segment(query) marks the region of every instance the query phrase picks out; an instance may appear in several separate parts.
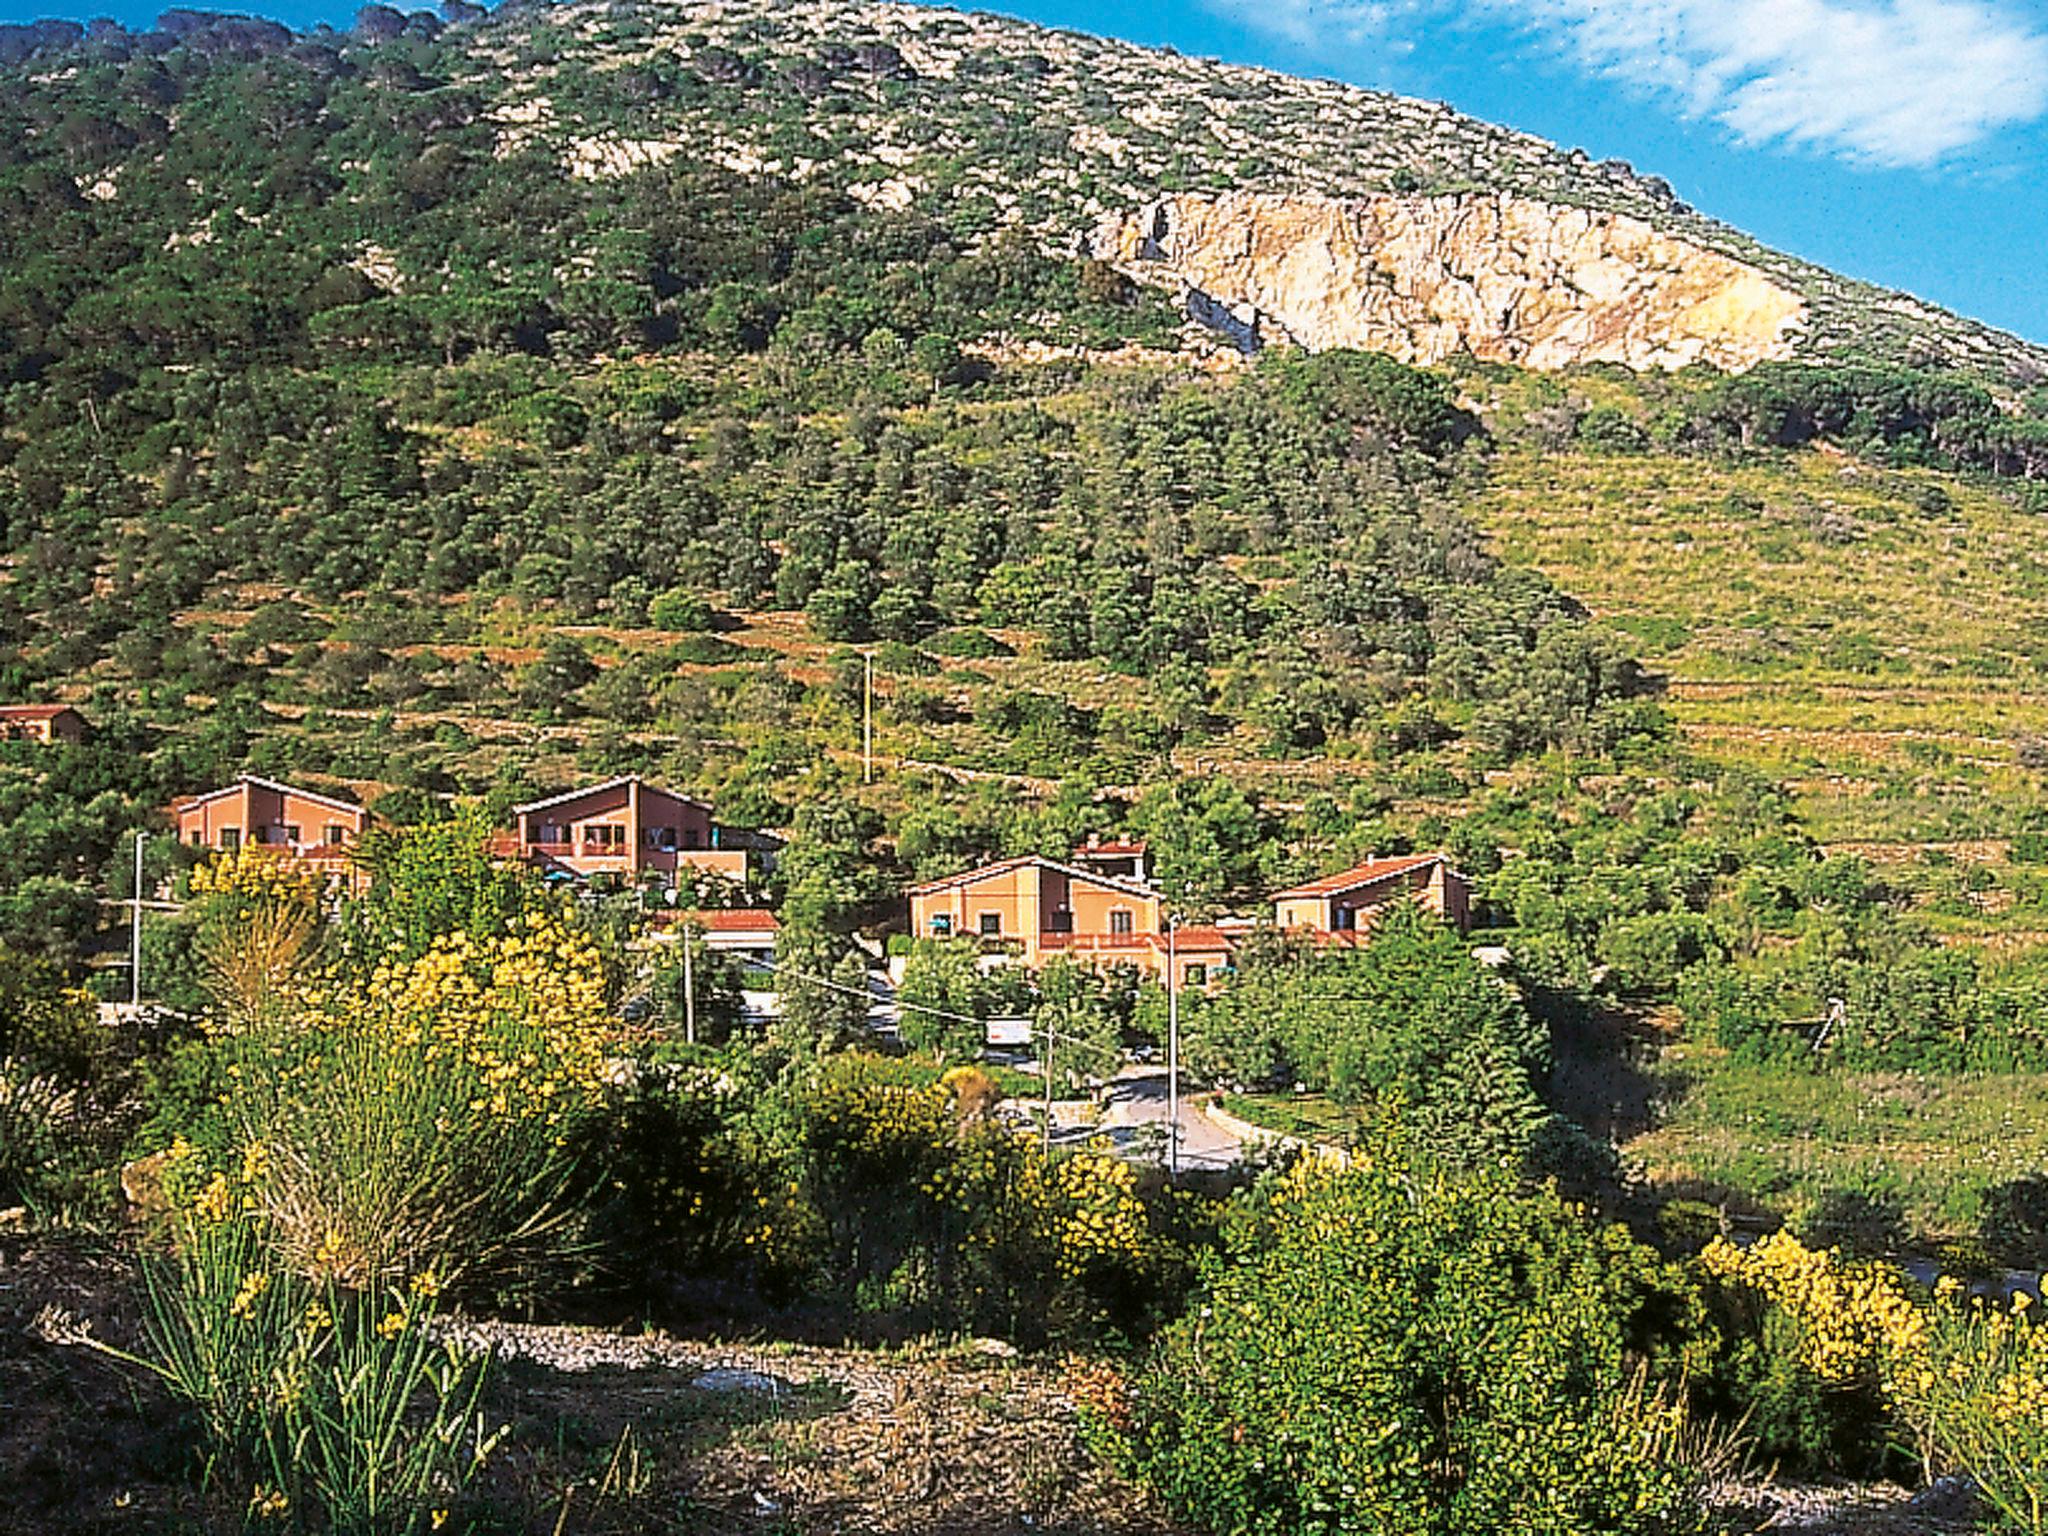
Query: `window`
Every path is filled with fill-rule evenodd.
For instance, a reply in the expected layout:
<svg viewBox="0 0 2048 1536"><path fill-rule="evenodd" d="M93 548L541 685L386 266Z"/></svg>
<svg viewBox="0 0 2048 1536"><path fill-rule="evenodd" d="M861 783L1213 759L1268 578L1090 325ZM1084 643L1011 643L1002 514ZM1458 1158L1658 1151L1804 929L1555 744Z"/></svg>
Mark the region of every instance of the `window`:
<svg viewBox="0 0 2048 1536"><path fill-rule="evenodd" d="M1332 914L1332 930L1343 932L1354 931L1356 927L1356 910L1348 907L1336 907Z"/></svg>
<svg viewBox="0 0 2048 1536"><path fill-rule="evenodd" d="M284 842L290 845L298 845L301 840L301 827L297 824L285 824L281 827Z"/></svg>
<svg viewBox="0 0 2048 1536"><path fill-rule="evenodd" d="M1190 987L1205 987L1208 977L1208 966L1202 963L1190 963L1185 967L1184 978L1184 985Z"/></svg>
<svg viewBox="0 0 2048 1536"><path fill-rule="evenodd" d="M695 828L688 828L683 832L683 846L687 849L695 850L702 846L702 836Z"/></svg>
<svg viewBox="0 0 2048 1536"><path fill-rule="evenodd" d="M1110 933L1116 936L1130 936L1134 930L1134 919L1131 909L1113 909L1110 914Z"/></svg>
<svg viewBox="0 0 2048 1536"><path fill-rule="evenodd" d="M189 842L192 847L204 847L204 834L202 830L195 829L189 835Z"/></svg>
<svg viewBox="0 0 2048 1536"><path fill-rule="evenodd" d="M1002 932L1001 917L997 912L984 912L978 915L979 934L984 937L1000 937Z"/></svg>
<svg viewBox="0 0 2048 1536"><path fill-rule="evenodd" d="M622 826L611 824L589 824L584 827L584 839L586 847L604 850L617 850L624 846L625 830Z"/></svg>
<svg viewBox="0 0 2048 1536"><path fill-rule="evenodd" d="M935 914L931 920L931 930L934 938L950 938L953 933L953 920L951 914Z"/></svg>
<svg viewBox="0 0 2048 1536"><path fill-rule="evenodd" d="M1072 934L1074 927L1073 913L1067 909L1056 909L1048 914L1046 921L1046 932L1058 934Z"/></svg>
<svg viewBox="0 0 2048 1536"><path fill-rule="evenodd" d="M222 827L219 834L221 849L228 852L238 851L241 845L241 830L237 827Z"/></svg>
<svg viewBox="0 0 2048 1536"><path fill-rule="evenodd" d="M645 837L648 846L660 851L673 852L677 846L677 836L675 828L668 826L646 828Z"/></svg>
<svg viewBox="0 0 2048 1536"><path fill-rule="evenodd" d="M327 846L341 846L347 837L347 830L343 823L329 823L324 827L323 840Z"/></svg>

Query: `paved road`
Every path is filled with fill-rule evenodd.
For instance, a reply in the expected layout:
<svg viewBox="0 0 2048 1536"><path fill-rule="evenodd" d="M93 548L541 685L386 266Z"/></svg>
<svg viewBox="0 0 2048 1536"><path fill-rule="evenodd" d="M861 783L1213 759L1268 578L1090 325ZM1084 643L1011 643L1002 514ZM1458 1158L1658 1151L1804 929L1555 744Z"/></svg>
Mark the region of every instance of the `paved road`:
<svg viewBox="0 0 2048 1536"><path fill-rule="evenodd" d="M1126 1066L1112 1085L1100 1118L1088 1124L1088 1105L1081 1101L1055 1103L1055 1141L1062 1145L1079 1145L1097 1137L1106 1138L1120 1153L1150 1161L1164 1159L1168 1101L1167 1074L1159 1067ZM1224 1169L1240 1159L1242 1144L1198 1112L1184 1082L1179 1117L1182 1169Z"/></svg>

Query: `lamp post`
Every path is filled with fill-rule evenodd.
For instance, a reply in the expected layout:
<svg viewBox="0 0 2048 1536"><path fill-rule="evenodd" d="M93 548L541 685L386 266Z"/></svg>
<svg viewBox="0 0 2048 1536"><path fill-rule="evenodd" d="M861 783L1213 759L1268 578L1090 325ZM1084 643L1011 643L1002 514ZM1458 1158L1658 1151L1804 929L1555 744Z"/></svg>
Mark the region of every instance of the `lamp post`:
<svg viewBox="0 0 2048 1536"><path fill-rule="evenodd" d="M1177 960L1177 943L1178 915L1170 913L1168 917L1168 966L1167 989L1169 1008L1168 1035L1168 1170L1170 1183L1178 1183L1180 1136L1178 1079L1179 1063L1179 968Z"/></svg>
<svg viewBox="0 0 2048 1536"><path fill-rule="evenodd" d="M138 829L135 835L134 853L133 899L131 933L131 1008L139 1011L142 992L143 853L146 834Z"/></svg>
<svg viewBox="0 0 2048 1536"><path fill-rule="evenodd" d="M863 655L864 670L863 687L863 784L873 783L873 668L874 656L872 651L865 651Z"/></svg>

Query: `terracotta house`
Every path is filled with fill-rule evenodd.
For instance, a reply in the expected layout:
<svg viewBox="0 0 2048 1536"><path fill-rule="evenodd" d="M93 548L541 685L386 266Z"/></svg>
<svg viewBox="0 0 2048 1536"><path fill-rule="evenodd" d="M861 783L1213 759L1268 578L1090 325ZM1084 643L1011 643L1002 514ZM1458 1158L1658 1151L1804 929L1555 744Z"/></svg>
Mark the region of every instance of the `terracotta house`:
<svg viewBox="0 0 2048 1536"><path fill-rule="evenodd" d="M1469 882L1452 868L1446 853L1375 860L1274 895L1275 925L1284 930L1303 930L1340 939L1369 930L1375 912L1397 900L1413 898L1463 932L1471 925Z"/></svg>
<svg viewBox="0 0 2048 1536"><path fill-rule="evenodd" d="M1074 850L1069 862L1092 873L1146 883L1151 881L1147 842L1139 840L1104 840L1092 835L1087 842Z"/></svg>
<svg viewBox="0 0 2048 1536"><path fill-rule="evenodd" d="M748 848L731 845L706 803L661 789L632 774L513 808L517 829L506 851L549 870L583 879L606 874L632 883L693 868L744 884L749 872Z"/></svg>
<svg viewBox="0 0 2048 1536"><path fill-rule="evenodd" d="M232 852L251 844L275 849L294 858L330 865L339 873L352 868L352 850L370 824L370 813L361 805L255 776L243 776L224 789L174 802L169 811L181 843L191 847Z"/></svg>
<svg viewBox="0 0 2048 1536"><path fill-rule="evenodd" d="M764 909L709 909L680 913L660 924L669 931L678 933L685 924L700 932L703 948L710 953L736 956L743 960L773 960L781 925L774 912Z"/></svg>
<svg viewBox="0 0 2048 1536"><path fill-rule="evenodd" d="M85 717L75 709L62 705L0 705L0 740L24 740L47 744L61 743L78 744L84 741L89 728Z"/></svg>
<svg viewBox="0 0 2048 1536"><path fill-rule="evenodd" d="M1028 855L913 887L910 893L912 931L915 938L969 937L1017 944L1024 965L1036 968L1057 955L1098 966L1130 965L1149 976L1165 978L1169 948L1162 893L1141 882ZM1183 927L1175 934L1170 949L1184 969L1183 984L1203 986L1229 965L1235 946L1229 935L1218 929Z"/></svg>

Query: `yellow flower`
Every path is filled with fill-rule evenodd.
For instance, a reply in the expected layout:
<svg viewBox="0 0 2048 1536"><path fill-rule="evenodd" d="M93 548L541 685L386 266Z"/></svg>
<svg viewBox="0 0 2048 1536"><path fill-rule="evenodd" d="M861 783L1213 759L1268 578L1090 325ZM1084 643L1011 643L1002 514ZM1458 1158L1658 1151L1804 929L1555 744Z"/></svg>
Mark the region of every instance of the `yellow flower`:
<svg viewBox="0 0 2048 1536"><path fill-rule="evenodd" d="M259 1483L253 1491L251 1499L251 1512L256 1518L264 1519L282 1518L290 1508L289 1497L281 1490L270 1489Z"/></svg>
<svg viewBox="0 0 2048 1536"><path fill-rule="evenodd" d="M439 1296L441 1289L441 1283L433 1271L429 1270L415 1275L410 1282L410 1290L414 1295L431 1299Z"/></svg>
<svg viewBox="0 0 2048 1536"><path fill-rule="evenodd" d="M394 1338L406 1331L408 1320L403 1312L394 1311L387 1314L379 1323L376 1330L379 1336L386 1339Z"/></svg>
<svg viewBox="0 0 2048 1536"><path fill-rule="evenodd" d="M303 1327L309 1334L333 1326L333 1314L321 1303L316 1301L308 1304L303 1317Z"/></svg>
<svg viewBox="0 0 2048 1536"><path fill-rule="evenodd" d="M244 1277L230 1306L230 1315L245 1318L251 1315L254 1304L267 1290L270 1284L269 1274L258 1272Z"/></svg>

